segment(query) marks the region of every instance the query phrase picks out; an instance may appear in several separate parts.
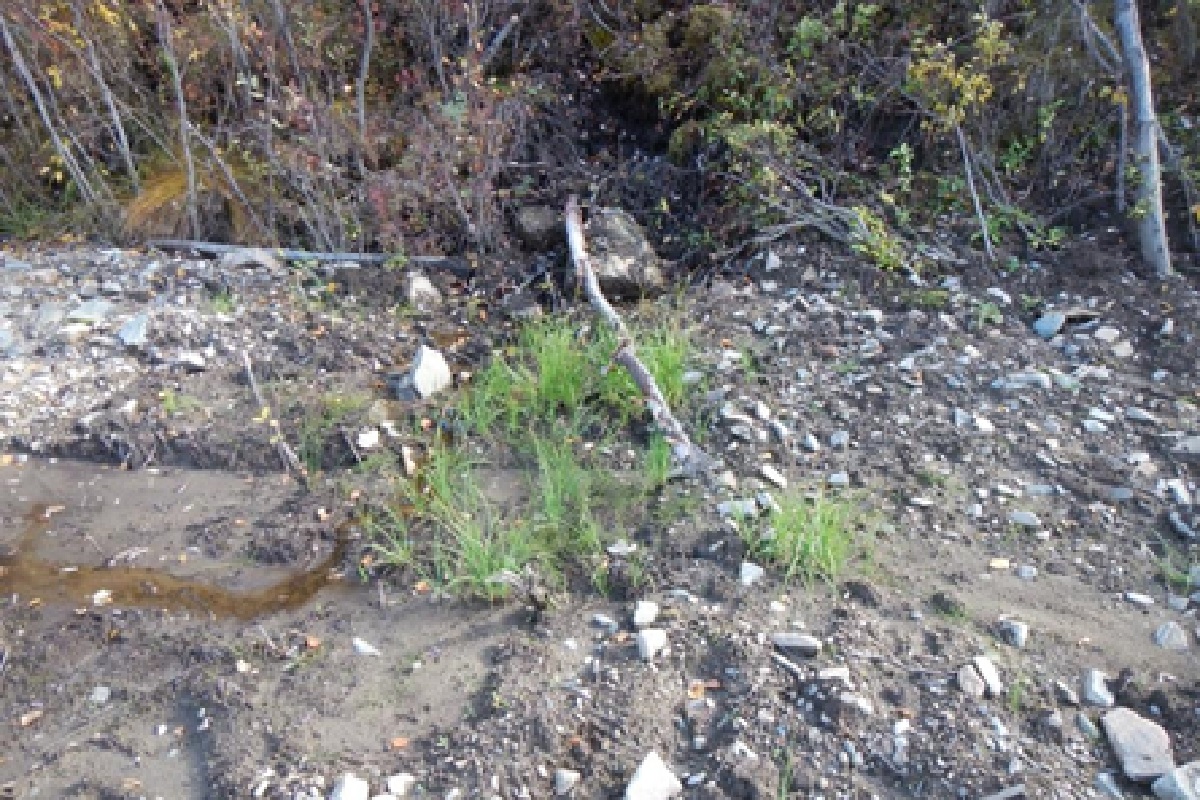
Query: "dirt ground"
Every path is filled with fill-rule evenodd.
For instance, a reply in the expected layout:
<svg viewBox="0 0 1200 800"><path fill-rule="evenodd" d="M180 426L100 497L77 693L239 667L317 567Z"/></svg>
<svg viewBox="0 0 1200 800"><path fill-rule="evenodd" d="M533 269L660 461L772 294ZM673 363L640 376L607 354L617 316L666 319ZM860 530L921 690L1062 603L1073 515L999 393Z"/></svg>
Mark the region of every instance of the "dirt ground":
<svg viewBox="0 0 1200 800"><path fill-rule="evenodd" d="M365 546L354 520L381 488L359 469L346 436L334 429L319 444L322 476L306 483L282 473L237 363L181 377L147 371L128 393L146 399L171 386L211 412L142 418L114 436L79 436L70 424L40 428L38 453L17 435L0 468L0 698L0 796L103 798L325 797L345 771L367 779L382 794L388 776L410 774L418 796L552 797L558 779L576 797L618 797L647 752L658 752L682 779L686 797L988 797L1095 797L1097 776L1110 775L1129 797L1147 795L1147 785L1125 780L1111 748L1077 719L1101 714L1073 696L1086 669L1103 669L1119 702L1163 725L1179 765L1200 758L1200 651L1196 631L1197 588L1164 583L1164 558L1184 571L1197 564L1197 544L1174 536L1165 516L1193 510L1172 500L1161 480L1175 478L1195 496L1195 463L1171 455L1181 436L1198 434L1197 289L1187 277L1164 288L1126 269L1127 261L1098 244L1013 274L968 266L951 301L934 294L939 276L918 287L837 261L816 270L801 252L784 252L784 269L765 273L760 260L712 274L683 293L688 315L700 331L698 364L739 408L763 399L794 434L812 431L821 449L741 438L712 413L703 440L752 496L764 451L801 484L844 471L880 521L856 571L833 585L786 585L770 572L752 585L740 580L745 549L712 508L731 492L683 485L664 490L704 494L700 512L628 533L647 553L648 579L632 597L566 592L535 622L518 604L461 601L360 567ZM506 332L497 288L481 302L496 313L480 324L481 294L444 285L450 307L381 330L380 287L368 287L354 317L331 305L285 315L282 354L262 363L269 395L292 383L313 388L292 396L303 406L331 385L363 392L410 423L436 407L395 408L382 376L414 341L435 341L461 369L475 369ZM1022 297L1089 309L1133 343L1134 357L1113 358L1099 340L1083 335L1078 359L1031 334L1039 310ZM1106 383L998 395L988 386L996 376L1038 367L1069 374L1081 361L1109 367ZM671 645L651 664L637 657L631 603L656 600ZM956 682L960 667L980 654L995 662L1007 689L999 696L969 697ZM772 643L781 631L811 633L823 642L817 657L804 661ZM1107 434L1085 437L1077 426L1093 407L1116 409ZM1173 651L1153 644L1154 631L1171 620L1185 628L1189 646ZM1029 624L1029 644L1013 648L997 632L1004 618ZM1045 537L1017 529L1005 516L1016 508L1038 513ZM955 421L954 408L994 421L995 438ZM1154 430L1119 420L1130 405L1154 412ZM753 370L720 365L731 348L755 362ZM265 303L241 321L251 329L279 310ZM984 319L983 302L1003 309L1003 320ZM155 457L129 461L130 441ZM844 449L826 444L841 429L850 435ZM1148 594L1153 605L1128 602L1127 592ZM900 364L913 353L924 371Z"/></svg>

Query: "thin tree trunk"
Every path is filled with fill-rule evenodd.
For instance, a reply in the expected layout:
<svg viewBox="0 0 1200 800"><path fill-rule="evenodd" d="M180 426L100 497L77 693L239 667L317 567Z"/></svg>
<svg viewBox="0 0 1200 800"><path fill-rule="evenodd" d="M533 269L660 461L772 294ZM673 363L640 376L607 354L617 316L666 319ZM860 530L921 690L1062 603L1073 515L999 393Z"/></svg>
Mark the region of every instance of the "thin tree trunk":
<svg viewBox="0 0 1200 800"><path fill-rule="evenodd" d="M1114 25L1119 35L1125 61L1133 113L1133 151L1140 178L1137 188L1137 204L1135 208L1142 258L1161 279L1171 274L1171 264L1162 199L1161 174L1157 144L1158 124L1154 110L1150 69L1141 34L1136 0L1116 0Z"/></svg>
<svg viewBox="0 0 1200 800"><path fill-rule="evenodd" d="M160 0L157 11L158 34L163 46L163 54L170 72L177 101L177 112L179 116L179 130L186 181L186 210L191 236L196 238L200 233L199 218L197 204L197 190L194 161L191 150L190 124L188 118L180 68L175 55L169 12Z"/></svg>

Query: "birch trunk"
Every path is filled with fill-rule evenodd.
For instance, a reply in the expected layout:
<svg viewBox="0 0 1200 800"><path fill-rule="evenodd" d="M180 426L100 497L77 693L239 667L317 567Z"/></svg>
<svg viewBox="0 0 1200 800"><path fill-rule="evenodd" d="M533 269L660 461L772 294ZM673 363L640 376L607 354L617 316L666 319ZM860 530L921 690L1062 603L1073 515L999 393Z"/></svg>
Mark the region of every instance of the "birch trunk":
<svg viewBox="0 0 1200 800"><path fill-rule="evenodd" d="M1141 34L1136 0L1116 0L1114 24L1120 38L1130 91L1133 131L1132 141L1134 160L1139 172L1136 210L1140 248L1143 260L1161 279L1171 274L1171 263L1162 201L1161 170L1158 152L1158 124L1154 110L1150 69Z"/></svg>

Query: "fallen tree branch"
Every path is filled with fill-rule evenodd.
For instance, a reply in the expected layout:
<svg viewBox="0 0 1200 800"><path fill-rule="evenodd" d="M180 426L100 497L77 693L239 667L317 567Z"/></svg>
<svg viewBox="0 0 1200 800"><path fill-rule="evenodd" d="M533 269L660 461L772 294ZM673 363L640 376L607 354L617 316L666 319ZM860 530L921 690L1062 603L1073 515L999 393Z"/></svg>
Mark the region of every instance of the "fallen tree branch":
<svg viewBox="0 0 1200 800"><path fill-rule="evenodd" d="M260 249L283 261L298 262L356 262L362 264L383 264L395 259L402 259L407 263L426 268L445 270L457 275L470 274L470 266L463 259L449 256L399 256L395 254L381 253L316 252L287 249L259 248L221 243L176 239L151 239L146 242L147 247L170 251L193 251L209 257Z"/></svg>
<svg viewBox="0 0 1200 800"><path fill-rule="evenodd" d="M692 442L682 425L672 413L653 376L638 357L632 338L621 317L604 296L587 252L578 200L573 194L568 200L565 211L566 229L570 253L577 281L591 304L606 323L618 333L621 340L613 360L625 368L640 391L658 427L669 444L679 467L679 473L687 477L700 477L713 471L719 464Z"/></svg>

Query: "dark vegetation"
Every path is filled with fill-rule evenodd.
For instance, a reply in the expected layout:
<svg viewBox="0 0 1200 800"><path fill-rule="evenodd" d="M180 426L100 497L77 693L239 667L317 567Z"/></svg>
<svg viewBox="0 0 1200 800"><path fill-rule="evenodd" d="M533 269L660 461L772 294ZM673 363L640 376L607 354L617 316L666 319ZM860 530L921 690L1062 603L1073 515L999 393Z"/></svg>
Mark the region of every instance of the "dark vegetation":
<svg viewBox="0 0 1200 800"><path fill-rule="evenodd" d="M654 234L665 255L694 263L730 248L810 227L841 241L884 269L921 261L919 242L935 229L1021 253L1056 246L1078 228L1099 227L1096 211L1114 209L1130 166L1120 153L1122 111L1127 103L1120 63L1111 47L1111 2L994 0L976 3L739 0L718 4L633 0L466 0L38 0L5 4L0 16L0 233L25 239L70 233L129 243L164 235L321 249L404 253L495 252L509 248L515 210L530 203L560 204L569 193L630 209ZM1154 0L1140 4L1162 126L1170 143L1166 195L1174 250L1193 251L1200 155L1196 0Z"/></svg>

